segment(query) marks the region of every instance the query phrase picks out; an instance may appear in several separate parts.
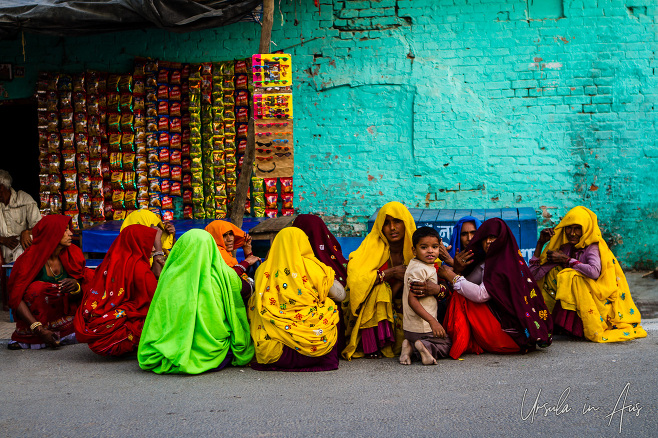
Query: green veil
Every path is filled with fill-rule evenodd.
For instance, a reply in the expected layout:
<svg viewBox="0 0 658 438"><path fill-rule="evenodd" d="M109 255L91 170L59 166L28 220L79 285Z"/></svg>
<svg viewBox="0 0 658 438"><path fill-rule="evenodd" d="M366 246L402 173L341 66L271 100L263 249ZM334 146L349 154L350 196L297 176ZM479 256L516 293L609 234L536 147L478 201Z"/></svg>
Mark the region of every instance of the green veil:
<svg viewBox="0 0 658 438"><path fill-rule="evenodd" d="M235 366L249 364L254 354L254 347L251 339L246 311L240 292L242 283L235 271L226 265L212 236L204 230L194 229L185 233L175 244L162 271L157 288L146 318L137 355L140 368L160 374L172 373L197 374L217 368L225 359L229 351L234 355L230 363Z"/></svg>

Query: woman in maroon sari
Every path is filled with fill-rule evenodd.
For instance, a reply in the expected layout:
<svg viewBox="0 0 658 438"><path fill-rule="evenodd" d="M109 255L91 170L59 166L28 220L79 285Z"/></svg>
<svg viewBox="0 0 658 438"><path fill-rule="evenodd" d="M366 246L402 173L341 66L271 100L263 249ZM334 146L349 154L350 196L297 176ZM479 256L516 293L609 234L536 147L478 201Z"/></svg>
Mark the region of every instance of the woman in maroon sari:
<svg viewBox="0 0 658 438"><path fill-rule="evenodd" d="M154 260L153 267L148 263L155 243L155 253L161 251L161 229L135 224L124 228L110 248L84 295L82 304L75 315L75 327L78 341L87 343L96 354L118 356L135 352L138 346L145 319L157 285L156 271L159 275L160 267Z"/></svg>
<svg viewBox="0 0 658 438"><path fill-rule="evenodd" d="M9 280L9 304L17 316L16 329L8 346L9 349L56 347L60 345L76 343L73 322L73 317L86 282L94 273L86 268L84 256L80 248L72 244L71 218L67 216L50 215L42 218L32 230L33 243L15 262Z"/></svg>
<svg viewBox="0 0 658 438"><path fill-rule="evenodd" d="M453 341L450 356L457 360L464 351L479 354L484 351L503 354L532 351L536 346L545 347L551 344L553 326L541 293L524 260L509 228L502 219L494 218L483 223L474 236L468 248L473 254L473 259L464 272L464 276L456 275L450 267L443 265L439 270L438 275L453 283L454 290L443 325Z"/></svg>

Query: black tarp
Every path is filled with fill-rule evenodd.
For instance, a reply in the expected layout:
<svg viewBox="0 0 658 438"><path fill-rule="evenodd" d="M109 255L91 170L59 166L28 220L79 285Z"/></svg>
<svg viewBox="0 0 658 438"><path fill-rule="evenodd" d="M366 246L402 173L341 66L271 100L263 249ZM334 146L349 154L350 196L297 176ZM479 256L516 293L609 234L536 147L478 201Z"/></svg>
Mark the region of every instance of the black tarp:
<svg viewBox="0 0 658 438"><path fill-rule="evenodd" d="M22 31L63 36L80 36L106 32L156 27L175 32L189 32L222 26L236 22L250 15L261 4L263 0L77 0L0 0L0 39L11 37Z"/></svg>

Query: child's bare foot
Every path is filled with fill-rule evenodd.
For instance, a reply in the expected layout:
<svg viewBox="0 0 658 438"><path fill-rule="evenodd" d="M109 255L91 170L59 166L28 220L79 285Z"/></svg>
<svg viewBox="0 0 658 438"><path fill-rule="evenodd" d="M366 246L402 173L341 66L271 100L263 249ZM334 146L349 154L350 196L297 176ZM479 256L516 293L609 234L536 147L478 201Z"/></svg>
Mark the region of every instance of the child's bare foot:
<svg viewBox="0 0 658 438"><path fill-rule="evenodd" d="M433 365L438 364L436 360L429 352L424 345L421 340L417 340L414 345L416 349L419 353L421 357L422 363L425 365Z"/></svg>
<svg viewBox="0 0 658 438"><path fill-rule="evenodd" d="M411 363L411 358L410 356L413 351L412 347L410 343L406 338L403 342L399 362L404 365L410 365Z"/></svg>

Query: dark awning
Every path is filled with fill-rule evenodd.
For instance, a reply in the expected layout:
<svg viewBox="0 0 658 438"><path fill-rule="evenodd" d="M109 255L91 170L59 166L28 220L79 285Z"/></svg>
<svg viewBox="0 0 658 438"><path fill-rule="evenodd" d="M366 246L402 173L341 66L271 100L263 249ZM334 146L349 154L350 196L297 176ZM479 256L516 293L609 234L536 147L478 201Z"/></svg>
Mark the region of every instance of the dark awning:
<svg viewBox="0 0 658 438"><path fill-rule="evenodd" d="M106 32L155 27L175 32L189 32L222 26L236 22L256 14L254 10L262 4L262 0L77 0L0 0L0 38L5 38L16 34L21 31L64 36L79 36Z"/></svg>

